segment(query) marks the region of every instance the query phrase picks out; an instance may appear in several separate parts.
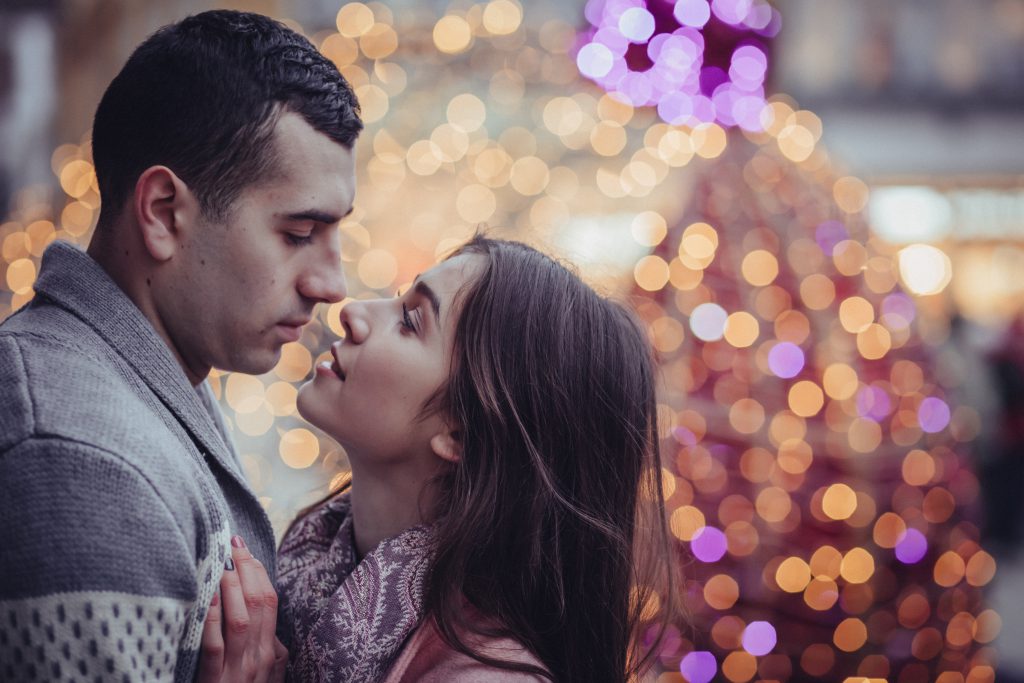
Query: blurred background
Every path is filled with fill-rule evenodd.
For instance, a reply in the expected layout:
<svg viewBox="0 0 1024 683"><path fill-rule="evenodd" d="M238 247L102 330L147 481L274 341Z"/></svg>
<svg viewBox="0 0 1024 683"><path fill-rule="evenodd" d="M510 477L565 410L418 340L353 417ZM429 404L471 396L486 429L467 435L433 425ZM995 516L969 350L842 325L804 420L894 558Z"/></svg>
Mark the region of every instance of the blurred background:
<svg viewBox="0 0 1024 683"><path fill-rule="evenodd" d="M391 295L483 224L502 237L525 240L575 264L588 282L635 305L662 363L659 411L668 507L683 566L688 617L661 651L658 681L864 680L965 682L1024 680L1024 562L1019 551L1024 520L1024 161L1024 0L565 0L406 1L250 0L215 4L201 0L3 0L0 17L0 319L30 300L40 254L54 238L86 245L99 210L89 146L90 118L103 91L136 44L161 25L215 6L262 11L304 33L334 61L356 89L367 126L358 143L359 184L355 211L340 227L351 298ZM295 414L295 392L339 332L340 304L322 307L299 343L286 345L278 367L261 377L216 373L212 378L250 478L280 534L299 508L324 494L347 471L345 452Z"/></svg>

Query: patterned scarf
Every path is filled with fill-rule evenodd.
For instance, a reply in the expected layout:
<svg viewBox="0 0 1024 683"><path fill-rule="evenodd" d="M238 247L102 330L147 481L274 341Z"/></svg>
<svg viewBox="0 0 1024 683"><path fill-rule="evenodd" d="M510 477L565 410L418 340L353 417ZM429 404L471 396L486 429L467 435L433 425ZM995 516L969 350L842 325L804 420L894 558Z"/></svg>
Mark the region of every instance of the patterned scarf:
<svg viewBox="0 0 1024 683"><path fill-rule="evenodd" d="M421 621L424 589L431 558L429 528L416 526L382 542L358 563L348 493L338 496L300 520L283 539L278 555L279 633L290 651L287 680L307 682L348 681L372 682L382 680L407 638Z"/></svg>

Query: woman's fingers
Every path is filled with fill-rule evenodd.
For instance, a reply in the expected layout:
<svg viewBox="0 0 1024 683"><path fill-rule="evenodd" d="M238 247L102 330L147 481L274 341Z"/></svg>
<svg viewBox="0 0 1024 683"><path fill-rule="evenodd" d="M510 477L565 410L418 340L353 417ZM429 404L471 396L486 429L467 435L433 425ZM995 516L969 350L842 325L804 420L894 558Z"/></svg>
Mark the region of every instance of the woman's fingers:
<svg viewBox="0 0 1024 683"><path fill-rule="evenodd" d="M219 681L224 665L225 644L222 631L222 610L218 593L214 593L204 625L200 645L200 659L197 677L197 683L213 683Z"/></svg>
<svg viewBox="0 0 1024 683"><path fill-rule="evenodd" d="M284 645L275 636L274 641L274 650L275 660L271 675L269 679L271 683L281 683L285 680L288 657L288 652Z"/></svg>
<svg viewBox="0 0 1024 683"><path fill-rule="evenodd" d="M287 659L287 652L275 637L277 602L277 595L264 567L249 551L240 537L234 536L231 542L231 557L227 560L220 584L220 598L215 596L205 623L201 643L201 656L198 680L204 683L243 681L247 683L258 683L283 680Z"/></svg>
<svg viewBox="0 0 1024 683"><path fill-rule="evenodd" d="M240 583L248 618L248 637L251 643L259 647L265 645L260 640L263 636L263 625L266 609L264 593L264 580L266 573L261 564L251 554L241 537L236 535L231 538L232 556ZM268 642L266 646L269 650L271 646Z"/></svg>
<svg viewBox="0 0 1024 683"><path fill-rule="evenodd" d="M232 670L238 669L245 653L249 638L250 628L250 620L236 564L232 558L228 558L221 581L221 603L222 603L225 667Z"/></svg>
<svg viewBox="0 0 1024 683"><path fill-rule="evenodd" d="M259 561L253 558L255 565L254 577L257 583L255 587L261 598L263 607L260 626L260 637L261 645L265 647L268 653L276 653L276 627L278 603L277 594L265 568Z"/></svg>

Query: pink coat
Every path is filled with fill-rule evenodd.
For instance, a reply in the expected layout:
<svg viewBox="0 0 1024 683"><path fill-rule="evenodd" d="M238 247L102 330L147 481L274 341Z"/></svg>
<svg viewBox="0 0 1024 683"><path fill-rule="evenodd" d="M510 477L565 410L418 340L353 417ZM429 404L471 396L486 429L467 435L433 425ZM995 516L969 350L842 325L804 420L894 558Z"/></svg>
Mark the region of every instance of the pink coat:
<svg viewBox="0 0 1024 683"><path fill-rule="evenodd" d="M453 649L444 642L432 620L427 620L414 631L381 683L550 683L549 679L533 674L501 669L483 664ZM540 661L516 642L510 639L490 639L475 642L478 650L483 654L498 659L543 667Z"/></svg>

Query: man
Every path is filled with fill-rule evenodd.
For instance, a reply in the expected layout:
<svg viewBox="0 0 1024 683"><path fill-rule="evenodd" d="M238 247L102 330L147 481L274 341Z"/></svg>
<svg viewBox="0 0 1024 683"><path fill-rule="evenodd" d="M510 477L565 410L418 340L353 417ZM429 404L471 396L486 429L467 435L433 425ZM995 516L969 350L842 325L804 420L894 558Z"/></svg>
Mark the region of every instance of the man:
<svg viewBox="0 0 1024 683"><path fill-rule="evenodd" d="M336 70L307 40L264 16L214 10L163 28L139 46L102 97L93 124L93 152L103 205L88 254L58 242L44 253L34 301L0 326L0 680L193 680L204 620L237 534L274 577L274 541L270 523L247 484L205 378L212 367L251 373L267 373L277 362L282 344L297 340L318 302L335 302L345 297L337 224L352 208L354 189L353 143L362 127L353 91Z"/></svg>

